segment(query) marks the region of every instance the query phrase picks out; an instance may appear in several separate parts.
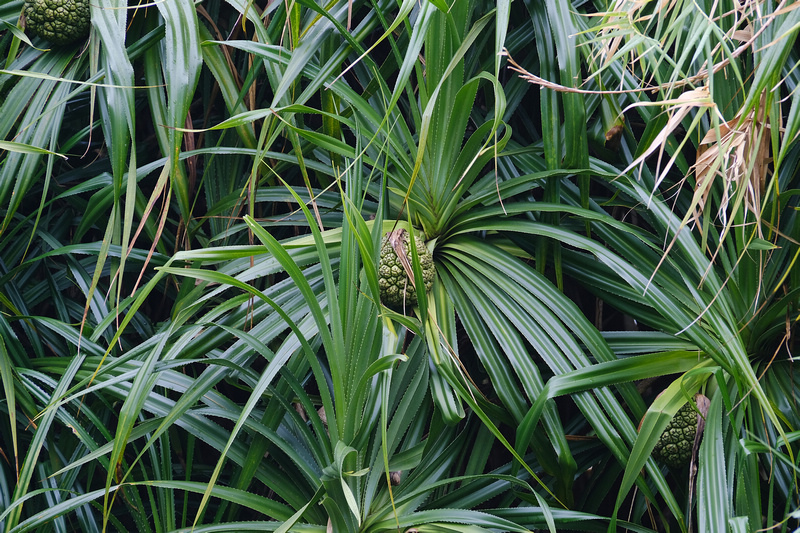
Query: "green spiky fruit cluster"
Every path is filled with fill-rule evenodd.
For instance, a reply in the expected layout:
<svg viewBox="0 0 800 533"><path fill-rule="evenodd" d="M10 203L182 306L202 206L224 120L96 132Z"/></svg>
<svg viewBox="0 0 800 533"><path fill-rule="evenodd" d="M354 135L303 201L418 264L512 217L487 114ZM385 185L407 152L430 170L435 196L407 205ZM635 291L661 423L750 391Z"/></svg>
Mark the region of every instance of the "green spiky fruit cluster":
<svg viewBox="0 0 800 533"><path fill-rule="evenodd" d="M397 308L409 307L417 304L417 293L393 245L392 240L401 244L409 265L412 264L411 253L409 249L410 235L408 231L402 229L387 233L382 239L380 249L379 276L380 298L382 303L388 307ZM421 239L414 237L414 241L422 272L425 290L430 290L435 275L434 258Z"/></svg>
<svg viewBox="0 0 800 533"><path fill-rule="evenodd" d="M24 11L27 29L46 40L57 45L65 45L88 36L91 20L89 0L29 0L25 2Z"/></svg>
<svg viewBox="0 0 800 533"><path fill-rule="evenodd" d="M662 434L653 451L653 456L672 469L678 469L688 464L691 459L698 422L697 412L693 402L687 402L675 415Z"/></svg>

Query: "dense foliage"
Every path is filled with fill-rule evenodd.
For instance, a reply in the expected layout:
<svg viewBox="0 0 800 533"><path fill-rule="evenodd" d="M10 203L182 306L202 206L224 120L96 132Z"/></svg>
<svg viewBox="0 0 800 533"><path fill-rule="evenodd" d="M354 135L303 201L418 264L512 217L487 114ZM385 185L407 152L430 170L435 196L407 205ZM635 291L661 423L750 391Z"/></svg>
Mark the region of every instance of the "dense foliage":
<svg viewBox="0 0 800 533"><path fill-rule="evenodd" d="M800 411L794 357L799 310L800 202L800 3L750 0L648 2L463 0L333 1L166 0L147 4L113 0L92 1L89 39L54 47L22 28L23 0L0 4L0 204L0 527L7 533L29 531L421 531L792 531L800 526ZM431 252L435 271L430 287L402 309L381 305L381 239L398 228L416 234ZM674 413L698 392L707 397L699 446L689 466L669 470L651 455ZM426 250L406 248L403 285L429 286Z"/></svg>

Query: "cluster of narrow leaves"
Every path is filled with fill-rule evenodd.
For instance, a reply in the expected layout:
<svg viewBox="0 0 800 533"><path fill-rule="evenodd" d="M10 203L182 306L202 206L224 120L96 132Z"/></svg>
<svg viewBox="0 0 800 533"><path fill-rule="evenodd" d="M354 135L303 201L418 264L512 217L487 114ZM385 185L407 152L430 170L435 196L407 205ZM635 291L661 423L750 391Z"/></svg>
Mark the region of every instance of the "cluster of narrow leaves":
<svg viewBox="0 0 800 533"><path fill-rule="evenodd" d="M0 49L8 53L0 75L0 378L0 526L5 531L502 531L555 530L714 531L790 530L798 525L798 378L793 369L794 333L800 299L796 268L800 110L796 4L745 2L506 2L269 2L169 0L146 6L108 0L93 5L89 40L51 50L16 27L23 1L0 5ZM380 305L378 259L381 237L396 227L418 231L432 251L437 273L432 288L403 314ZM699 390L711 399L692 470L669 470L650 454L673 414ZM424 284L414 248L409 261L418 287Z"/></svg>

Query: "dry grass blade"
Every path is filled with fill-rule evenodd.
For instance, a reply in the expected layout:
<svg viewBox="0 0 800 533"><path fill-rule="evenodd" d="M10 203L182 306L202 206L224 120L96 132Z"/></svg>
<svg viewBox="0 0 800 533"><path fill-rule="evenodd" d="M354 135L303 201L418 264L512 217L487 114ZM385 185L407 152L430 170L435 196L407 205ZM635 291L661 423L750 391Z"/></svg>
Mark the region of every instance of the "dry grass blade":
<svg viewBox="0 0 800 533"><path fill-rule="evenodd" d="M696 178L695 193L696 203L694 217L698 220L707 202L714 182L717 177L723 180L722 194L718 211L718 216L728 228L727 213L729 204L737 190L742 190L744 208L755 215L756 222L760 221L762 195L765 189L769 171L770 127L766 120L764 111L765 99L762 95L762 101L757 114L755 110L724 123L718 129L710 129L700 143L694 168Z"/></svg>
<svg viewBox="0 0 800 533"><path fill-rule="evenodd" d="M410 282L413 287L415 288L413 268L409 257L406 251L406 242L410 248L410 246L415 246L414 241L415 237L409 234L408 240L406 240L406 236L409 232L404 229L399 229L389 232L388 237L390 245L397 255L398 259L406 272L406 282Z"/></svg>
<svg viewBox="0 0 800 533"><path fill-rule="evenodd" d="M621 174L625 174L634 168L643 165L647 158L658 150L659 154L656 170L656 180L654 188L658 187L677 158L678 150L662 168L661 162L669 140L685 118L693 111L699 108L709 108L717 110L716 104L711 97L708 88L701 87L682 93L679 98L650 103L641 103L633 104L625 110L640 106L663 105L670 106L667 112L669 117L667 123L641 155L628 165Z"/></svg>
<svg viewBox="0 0 800 533"><path fill-rule="evenodd" d="M510 65L509 68L519 74L521 78L533 84L539 85L542 88L550 89L559 92L582 94L618 94L639 93L654 90L653 88L644 88L625 90L587 90L564 86L544 79L531 73L515 62L505 48L501 54L507 57Z"/></svg>

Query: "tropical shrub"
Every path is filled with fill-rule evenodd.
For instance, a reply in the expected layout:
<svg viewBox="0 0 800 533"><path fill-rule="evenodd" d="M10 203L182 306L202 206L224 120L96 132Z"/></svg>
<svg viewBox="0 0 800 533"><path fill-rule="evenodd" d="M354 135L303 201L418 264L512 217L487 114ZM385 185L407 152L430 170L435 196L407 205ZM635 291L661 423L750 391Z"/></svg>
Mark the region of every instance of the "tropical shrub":
<svg viewBox="0 0 800 533"><path fill-rule="evenodd" d="M90 40L52 49L17 26L23 1L0 5L0 48L8 53L0 78L0 258L2 410L0 440L0 523L5 530L244 531L522 531L530 530L737 531L798 528L797 441L800 419L792 354L797 310L798 90L797 6L742 2L647 4L632 2L313 2L166 1L146 6L108 0L93 5ZM437 272L427 292L420 251L410 246L404 269L419 298L403 308L381 306L378 268L382 235L398 227L424 238ZM650 456L671 416L698 391L709 398L688 468L668 470Z"/></svg>

